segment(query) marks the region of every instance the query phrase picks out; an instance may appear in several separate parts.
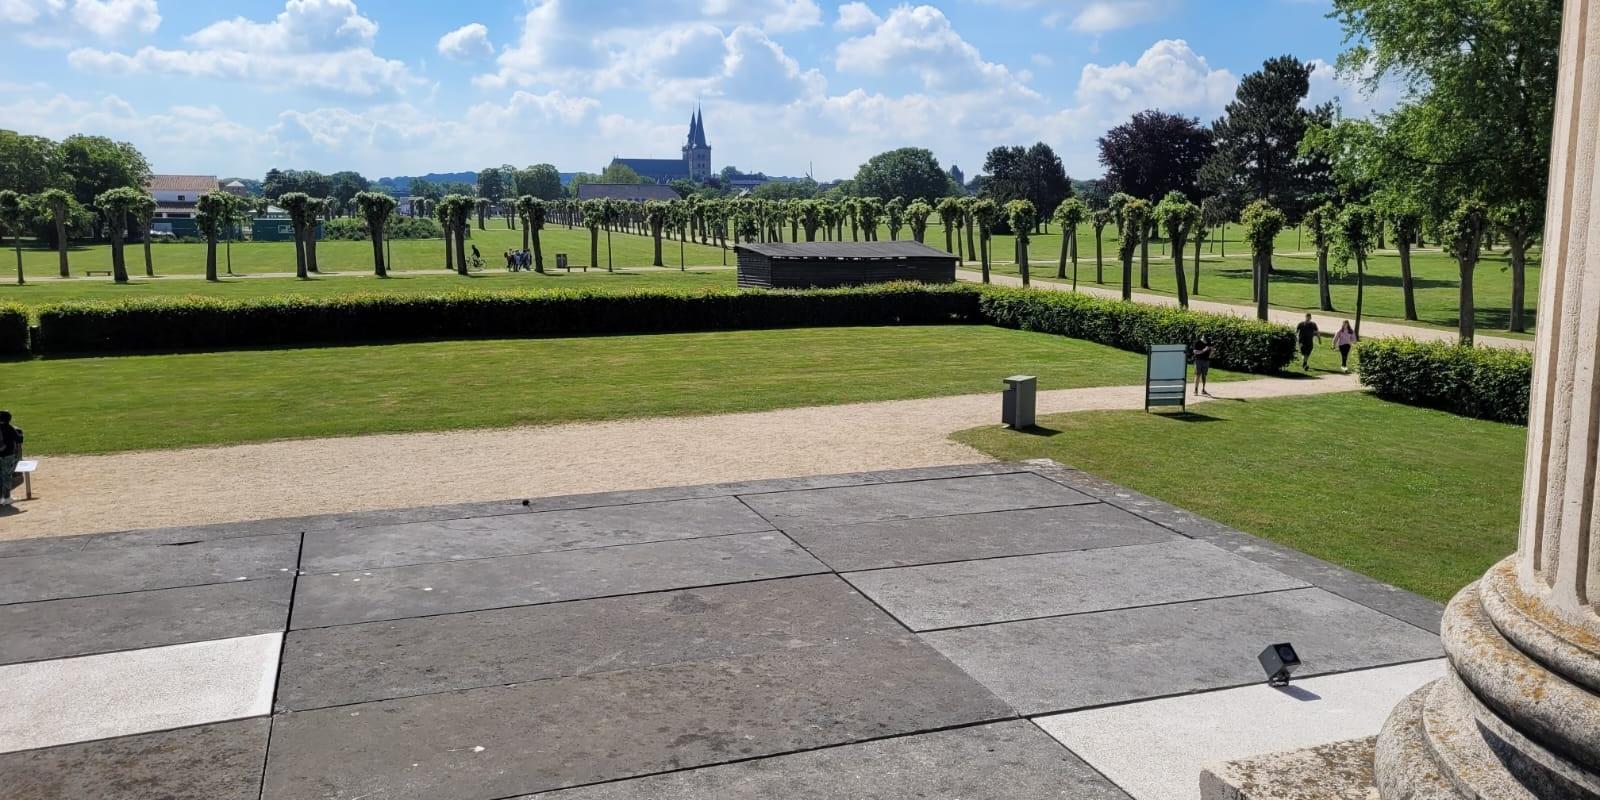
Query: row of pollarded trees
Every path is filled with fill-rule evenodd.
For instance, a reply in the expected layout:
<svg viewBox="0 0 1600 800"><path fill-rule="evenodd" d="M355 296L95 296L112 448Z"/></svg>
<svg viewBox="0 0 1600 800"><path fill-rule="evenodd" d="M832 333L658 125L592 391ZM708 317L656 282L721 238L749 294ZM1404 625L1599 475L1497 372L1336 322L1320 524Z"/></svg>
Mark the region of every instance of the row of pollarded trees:
<svg viewBox="0 0 1600 800"><path fill-rule="evenodd" d="M148 194L132 187L116 187L94 197L91 210L86 209L62 189L49 189L30 195L0 189L0 234L10 233L16 256L17 284L25 283L20 241L34 218L49 216L54 232L60 277L71 277L67 229L84 224L85 212L98 215L106 224L113 249L113 274L117 283L129 280L123 253L123 244L129 220L147 231L156 211L156 202ZM148 236L144 236L144 256L146 275L154 275L153 265Z"/></svg>

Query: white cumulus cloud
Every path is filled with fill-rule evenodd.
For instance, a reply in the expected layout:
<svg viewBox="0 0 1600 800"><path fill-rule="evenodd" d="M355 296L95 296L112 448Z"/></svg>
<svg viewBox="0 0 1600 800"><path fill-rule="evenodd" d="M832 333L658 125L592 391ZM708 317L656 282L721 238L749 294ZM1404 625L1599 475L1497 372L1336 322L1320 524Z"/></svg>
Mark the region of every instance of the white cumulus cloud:
<svg viewBox="0 0 1600 800"><path fill-rule="evenodd" d="M159 26L161 19L155 0L76 0L72 9L73 19L84 28L103 38L111 38L131 30L146 34L153 33Z"/></svg>
<svg viewBox="0 0 1600 800"><path fill-rule="evenodd" d="M956 31L942 11L932 6L899 6L870 33L842 42L837 48L835 66L839 71L881 75L892 72L904 72L917 75L926 89L955 91L983 86L1019 90L1026 94L1032 94L1006 66L984 60L977 48L968 42Z"/></svg>
<svg viewBox="0 0 1600 800"><path fill-rule="evenodd" d="M494 48L489 40L487 27L480 23L471 23L443 35L438 41L437 49L440 54L455 60L471 60L491 57L494 53Z"/></svg>
<svg viewBox="0 0 1600 800"><path fill-rule="evenodd" d="M834 27L842 31L857 31L876 27L883 21L865 2L851 2L840 5L837 10L837 17Z"/></svg>

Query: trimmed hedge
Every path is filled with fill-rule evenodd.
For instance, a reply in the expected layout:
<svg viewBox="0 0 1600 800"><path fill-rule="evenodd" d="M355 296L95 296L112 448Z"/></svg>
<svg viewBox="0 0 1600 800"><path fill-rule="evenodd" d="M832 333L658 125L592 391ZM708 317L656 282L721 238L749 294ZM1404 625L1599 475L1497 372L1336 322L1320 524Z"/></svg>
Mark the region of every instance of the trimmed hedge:
<svg viewBox="0 0 1600 800"><path fill-rule="evenodd" d="M29 353L29 315L25 306L5 304L0 306L0 355L19 355Z"/></svg>
<svg viewBox="0 0 1600 800"><path fill-rule="evenodd" d="M978 288L962 285L890 284L866 288L795 291L643 291L619 294L564 290L535 292L462 292L431 296L356 295L327 298L283 297L235 300L200 297L122 301L118 303L70 303L40 308L35 353L54 354L228 349L238 347L488 337L559 336L820 326L980 323Z"/></svg>
<svg viewBox="0 0 1600 800"><path fill-rule="evenodd" d="M992 289L982 294L981 307L985 321L998 326L1062 335L1142 353L1155 343L1192 344L1205 333L1217 347L1213 365L1223 369L1263 374L1278 373L1294 359L1295 333L1285 326L1236 316L1189 311L1177 308L1102 299L1083 294L1009 289Z"/></svg>
<svg viewBox="0 0 1600 800"><path fill-rule="evenodd" d="M1531 352L1506 348L1468 347L1442 342L1419 342L1408 339L1393 338L1362 341L1358 349L1358 370L1361 382L1384 399L1448 411L1470 417L1524 425L1528 424L1532 363Z"/></svg>

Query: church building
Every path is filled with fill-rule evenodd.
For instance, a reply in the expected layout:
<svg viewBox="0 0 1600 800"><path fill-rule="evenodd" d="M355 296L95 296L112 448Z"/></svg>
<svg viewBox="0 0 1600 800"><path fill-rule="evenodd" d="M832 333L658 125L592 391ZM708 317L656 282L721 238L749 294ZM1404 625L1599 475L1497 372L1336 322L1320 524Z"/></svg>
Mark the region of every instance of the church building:
<svg viewBox="0 0 1600 800"><path fill-rule="evenodd" d="M696 182L704 182L713 174L711 164L711 148L706 139L701 111L697 108L692 115L686 142L681 149L681 159L629 158L614 158L611 164L627 166L643 177L659 184L666 184L674 180L688 180Z"/></svg>

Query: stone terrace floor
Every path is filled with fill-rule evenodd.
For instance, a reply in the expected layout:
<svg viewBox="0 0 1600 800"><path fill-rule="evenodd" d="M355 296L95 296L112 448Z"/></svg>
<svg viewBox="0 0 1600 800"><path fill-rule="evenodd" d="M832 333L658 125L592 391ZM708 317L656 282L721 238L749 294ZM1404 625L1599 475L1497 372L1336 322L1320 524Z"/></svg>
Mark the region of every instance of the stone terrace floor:
<svg viewBox="0 0 1600 800"><path fill-rule="evenodd" d="M9 798L201 799L666 800L697 798L1159 798L1196 796L1200 763L1374 733L1392 703L1439 671L1439 605L1051 463L993 464L475 504L0 543L0 793ZM1268 642L1293 641L1306 664L1288 691L1266 689L1255 656Z"/></svg>

